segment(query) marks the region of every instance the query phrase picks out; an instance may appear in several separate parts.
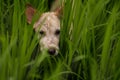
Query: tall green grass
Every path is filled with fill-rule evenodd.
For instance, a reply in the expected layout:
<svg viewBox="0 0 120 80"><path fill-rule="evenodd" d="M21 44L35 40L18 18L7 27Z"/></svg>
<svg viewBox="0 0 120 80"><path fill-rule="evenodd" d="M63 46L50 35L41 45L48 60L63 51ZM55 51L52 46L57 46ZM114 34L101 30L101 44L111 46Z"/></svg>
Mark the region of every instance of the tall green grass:
<svg viewBox="0 0 120 80"><path fill-rule="evenodd" d="M46 11L49 11L48 2L48 0L27 0L23 1L19 0L1 0L0 3L0 80L119 80L120 78L120 61L119 63L120 54L120 5L119 7L120 1L118 0L64 0L63 5L64 3L63 14L61 20L61 24L60 47L60 51L58 56L49 56L46 52L46 51L42 53L40 52L37 46L38 42L37 37L37 33L34 33L32 27L35 21L34 19L32 23L33 24L29 25L28 25L26 21L26 17L24 13L25 11L25 5L28 3L32 4L38 11L40 14ZM41 15L37 15L36 18L37 18Z"/></svg>

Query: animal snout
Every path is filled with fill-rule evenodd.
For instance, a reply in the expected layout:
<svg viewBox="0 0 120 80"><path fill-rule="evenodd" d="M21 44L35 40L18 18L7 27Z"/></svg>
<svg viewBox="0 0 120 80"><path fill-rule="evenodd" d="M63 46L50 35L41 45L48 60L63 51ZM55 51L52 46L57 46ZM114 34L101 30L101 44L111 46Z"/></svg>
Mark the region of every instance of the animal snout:
<svg viewBox="0 0 120 80"><path fill-rule="evenodd" d="M56 51L56 49L54 48L50 48L49 50L48 48L48 53L51 55L55 55Z"/></svg>

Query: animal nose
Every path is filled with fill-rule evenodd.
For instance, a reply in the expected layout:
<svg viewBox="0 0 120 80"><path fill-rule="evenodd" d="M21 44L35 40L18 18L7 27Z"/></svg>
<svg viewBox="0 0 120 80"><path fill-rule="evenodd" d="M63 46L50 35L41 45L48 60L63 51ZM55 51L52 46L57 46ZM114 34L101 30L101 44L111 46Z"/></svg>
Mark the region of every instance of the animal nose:
<svg viewBox="0 0 120 80"><path fill-rule="evenodd" d="M54 55L56 52L57 51L53 48L50 48L48 51L48 52L50 55Z"/></svg>

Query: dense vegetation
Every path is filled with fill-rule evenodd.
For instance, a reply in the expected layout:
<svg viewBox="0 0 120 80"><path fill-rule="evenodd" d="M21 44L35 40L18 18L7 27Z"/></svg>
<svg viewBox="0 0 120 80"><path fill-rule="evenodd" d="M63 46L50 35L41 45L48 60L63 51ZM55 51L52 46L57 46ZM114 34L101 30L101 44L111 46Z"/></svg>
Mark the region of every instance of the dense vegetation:
<svg viewBox="0 0 120 80"><path fill-rule="evenodd" d="M29 3L35 7L38 11L39 14L40 14L46 11L49 11L50 3L48 6L49 0L0 0L0 80L120 80L120 61L119 63L120 55L120 0L66 0L63 2L64 6L63 10L63 14L61 18L61 26L60 47L60 51L58 56L49 56L46 52L42 53L40 53L37 47L38 43L38 41L35 33L34 32L32 27L35 20L32 21L34 22L30 25L27 24L25 14L24 15L25 10L25 6L28 2ZM41 15L37 15L36 18L39 18L37 17ZM34 57L35 55L36 53L36 57Z"/></svg>

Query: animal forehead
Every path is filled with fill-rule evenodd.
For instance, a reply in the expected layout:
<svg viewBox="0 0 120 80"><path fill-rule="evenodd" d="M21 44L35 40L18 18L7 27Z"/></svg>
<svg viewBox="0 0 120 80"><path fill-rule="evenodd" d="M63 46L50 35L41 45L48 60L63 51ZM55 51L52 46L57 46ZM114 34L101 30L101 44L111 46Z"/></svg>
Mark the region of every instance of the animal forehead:
<svg viewBox="0 0 120 80"><path fill-rule="evenodd" d="M60 27L54 26L49 27L51 26L40 26L42 27L38 30L42 30L48 33L53 33L57 30L60 30Z"/></svg>
<svg viewBox="0 0 120 80"><path fill-rule="evenodd" d="M42 22L44 24L53 26L54 25L59 26L60 24L60 22L57 16L56 17L54 13L45 13L41 16L40 20L42 25Z"/></svg>
<svg viewBox="0 0 120 80"><path fill-rule="evenodd" d="M35 27L42 26L40 27L44 26L51 27L52 26L56 27L60 27L60 21L56 15L55 16L54 12L49 12L42 14L42 15L39 19L35 24L34 27Z"/></svg>

